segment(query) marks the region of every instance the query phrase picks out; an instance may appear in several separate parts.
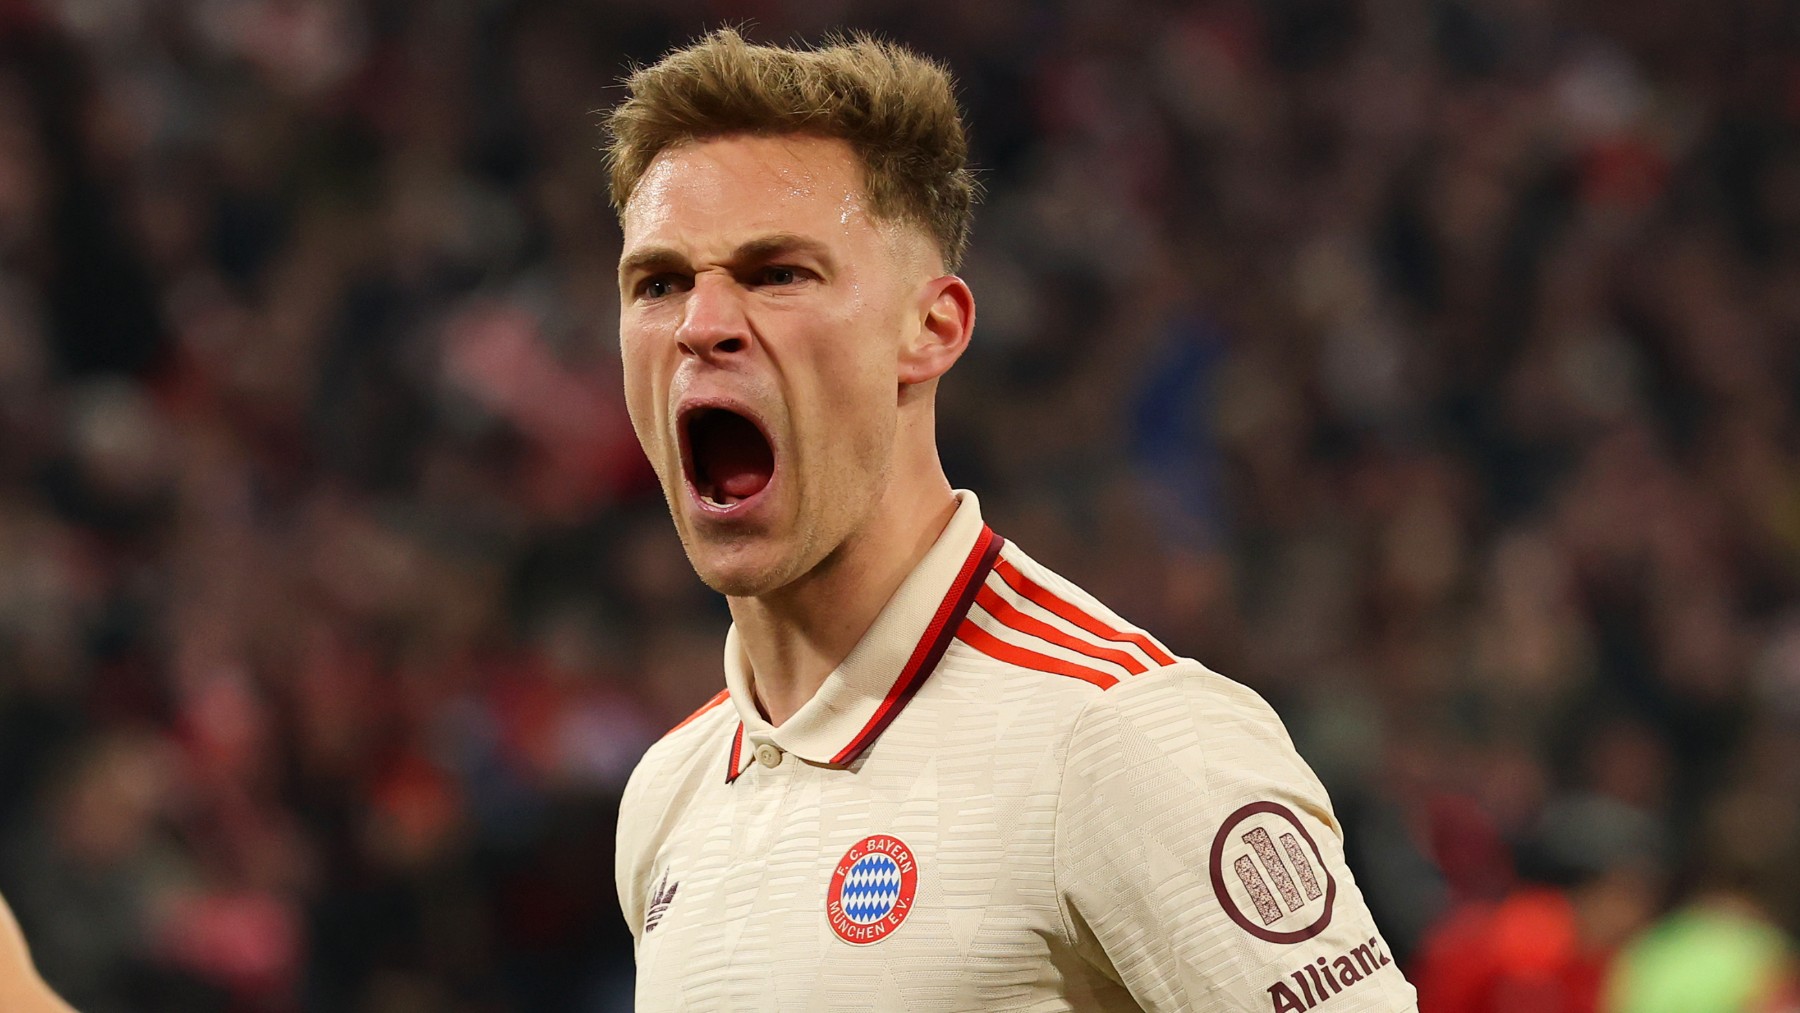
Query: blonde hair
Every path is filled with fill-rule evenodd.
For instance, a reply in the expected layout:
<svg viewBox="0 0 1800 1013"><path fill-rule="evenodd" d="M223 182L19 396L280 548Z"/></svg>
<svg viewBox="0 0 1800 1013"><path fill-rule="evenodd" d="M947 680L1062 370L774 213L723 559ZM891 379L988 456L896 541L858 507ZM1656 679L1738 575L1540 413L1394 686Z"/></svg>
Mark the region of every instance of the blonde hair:
<svg viewBox="0 0 1800 1013"><path fill-rule="evenodd" d="M846 141L860 161L871 212L879 218L916 223L934 239L948 269L956 271L965 252L979 188L967 164L967 141L948 73L943 67L902 47L860 35L833 40L818 49L792 49L749 44L733 29L720 29L628 76L628 97L612 110L606 121L612 204L621 214L644 173L660 151L689 141L732 134L815 136Z"/></svg>

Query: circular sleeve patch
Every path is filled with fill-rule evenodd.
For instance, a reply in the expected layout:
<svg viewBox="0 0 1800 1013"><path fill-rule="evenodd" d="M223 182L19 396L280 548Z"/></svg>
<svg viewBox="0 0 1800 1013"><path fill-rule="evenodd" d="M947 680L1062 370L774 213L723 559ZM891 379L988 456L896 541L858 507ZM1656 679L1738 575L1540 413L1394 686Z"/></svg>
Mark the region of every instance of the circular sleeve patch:
<svg viewBox="0 0 1800 1013"><path fill-rule="evenodd" d="M1320 934L1330 923L1336 892L1336 882L1314 839L1290 809L1275 802L1261 801L1245 805L1228 816L1214 838L1209 865L1212 884L1221 907L1234 922L1255 937L1274 943L1298 943Z"/></svg>
<svg viewBox="0 0 1800 1013"><path fill-rule="evenodd" d="M826 913L832 928L839 938L856 945L877 943L898 928L910 914L917 888L918 875L916 858L908 847L895 836L877 834L865 838L850 848L835 867L826 898Z"/></svg>

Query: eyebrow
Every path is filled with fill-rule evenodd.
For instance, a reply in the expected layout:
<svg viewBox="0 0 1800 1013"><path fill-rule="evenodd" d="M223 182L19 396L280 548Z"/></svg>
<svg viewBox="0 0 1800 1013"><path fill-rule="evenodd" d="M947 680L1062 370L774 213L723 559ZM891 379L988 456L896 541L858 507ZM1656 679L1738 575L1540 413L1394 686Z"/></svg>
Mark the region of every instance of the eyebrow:
<svg viewBox="0 0 1800 1013"><path fill-rule="evenodd" d="M786 255L800 254L810 256L829 266L833 263L828 247L820 241L794 233L776 233L744 242L732 251L726 262L736 265L762 263ZM621 278L640 273L654 273L690 270L690 265L686 256L672 248L657 246L637 250L622 258L618 269Z"/></svg>

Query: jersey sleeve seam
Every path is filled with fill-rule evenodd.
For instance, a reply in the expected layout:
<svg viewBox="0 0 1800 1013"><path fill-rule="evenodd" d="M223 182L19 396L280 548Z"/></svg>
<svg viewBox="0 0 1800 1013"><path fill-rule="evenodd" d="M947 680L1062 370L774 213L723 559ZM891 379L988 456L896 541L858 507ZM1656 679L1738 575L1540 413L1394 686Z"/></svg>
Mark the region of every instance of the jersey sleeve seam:
<svg viewBox="0 0 1800 1013"><path fill-rule="evenodd" d="M1077 950L1078 942L1066 894L1062 887L1062 853L1063 849L1062 836L1065 795L1069 767L1082 720L1093 705L1093 700L1089 700L1080 707L1070 723L1056 784L1056 801L1052 825L1052 859L1051 864L1052 886L1065 939L1071 950Z"/></svg>
<svg viewBox="0 0 1800 1013"><path fill-rule="evenodd" d="M1111 695L1116 703L1116 695L1102 690L1080 708L1072 722L1057 787L1057 806L1053 829L1052 884L1056 894L1059 914L1072 949L1076 946L1077 940L1065 892L1062 888L1062 817L1069 765L1083 724L1098 706ZM1120 983L1138 1001L1138 993L1100 939L1094 941L1107 956ZM1180 1003L1176 1008L1197 1008L1192 1004L1187 983L1178 979L1170 983ZM1202 804L1212 788L1203 775L1201 786ZM1117 719L1126 720L1122 714Z"/></svg>

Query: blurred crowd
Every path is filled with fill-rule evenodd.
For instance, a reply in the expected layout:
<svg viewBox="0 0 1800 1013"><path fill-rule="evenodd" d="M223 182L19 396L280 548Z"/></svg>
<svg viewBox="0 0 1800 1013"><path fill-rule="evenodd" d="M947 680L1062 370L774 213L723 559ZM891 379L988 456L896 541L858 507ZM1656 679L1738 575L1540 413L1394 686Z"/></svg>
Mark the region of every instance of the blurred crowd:
<svg viewBox="0 0 1800 1013"><path fill-rule="evenodd" d="M859 25L943 58L957 75L987 193L967 271L981 307L974 347L944 386L940 432L952 480L977 490L994 527L1172 645L1265 694L1332 791L1359 881L1429 1013L1769 1013L1800 1008L1793 970L1800 895L1800 14L1789 0L1194 0L1190 2L871 0L0 0L0 877L48 978L84 1013L586 1013L630 1009L630 940L611 894L617 794L641 750L719 687L724 607L688 570L623 412L616 359L616 230L605 197L597 124L625 69L722 22L776 42Z"/></svg>

